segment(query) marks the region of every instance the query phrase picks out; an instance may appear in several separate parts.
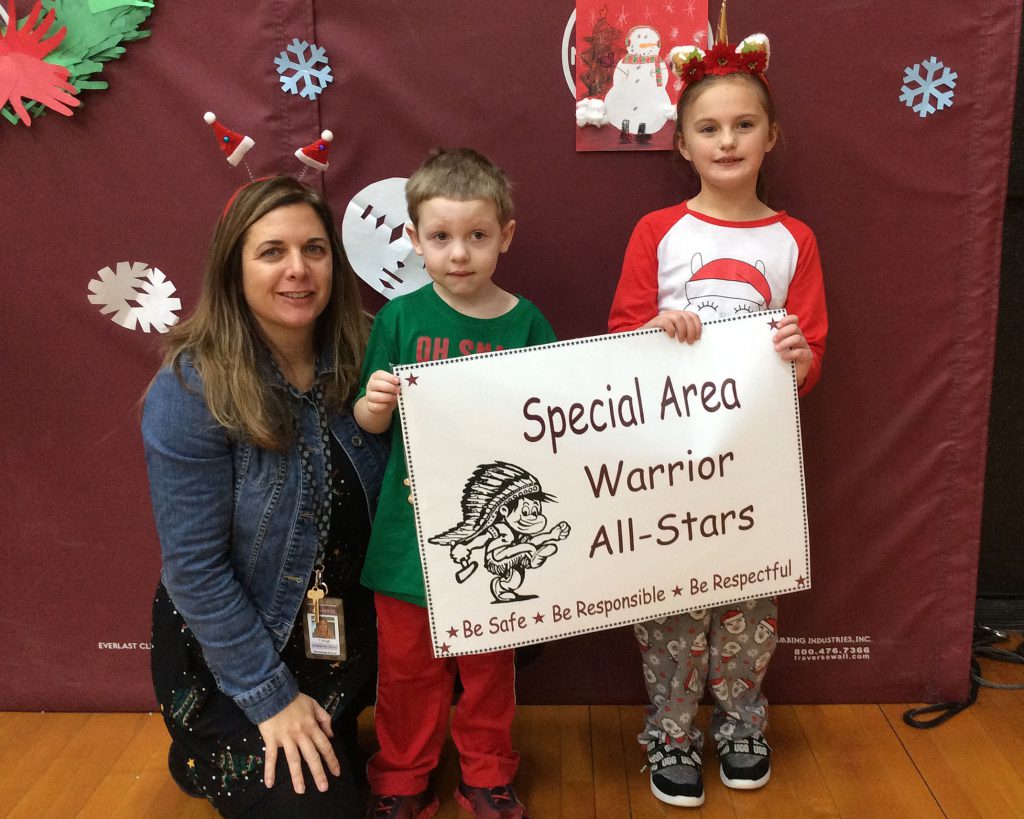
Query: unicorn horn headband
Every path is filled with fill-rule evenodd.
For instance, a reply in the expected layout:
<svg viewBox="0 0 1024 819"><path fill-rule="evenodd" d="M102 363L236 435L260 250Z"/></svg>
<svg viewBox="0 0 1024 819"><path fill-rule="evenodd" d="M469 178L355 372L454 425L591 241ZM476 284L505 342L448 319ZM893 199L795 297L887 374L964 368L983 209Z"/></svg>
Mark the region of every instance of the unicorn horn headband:
<svg viewBox="0 0 1024 819"><path fill-rule="evenodd" d="M750 35L735 46L728 42L726 15L726 0L722 0L715 42L708 53L693 45L680 46L672 49L669 54L669 62L673 71L679 79L683 88L708 76L722 76L739 73L745 73L757 77L767 85L764 73L768 67L770 56L770 48L767 36L763 34Z"/></svg>

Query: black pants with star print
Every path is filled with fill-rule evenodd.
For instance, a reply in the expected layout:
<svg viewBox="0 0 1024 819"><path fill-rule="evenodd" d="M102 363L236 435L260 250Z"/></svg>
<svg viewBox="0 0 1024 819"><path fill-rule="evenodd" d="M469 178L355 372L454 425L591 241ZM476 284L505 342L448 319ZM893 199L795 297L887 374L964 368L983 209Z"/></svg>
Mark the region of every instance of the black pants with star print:
<svg viewBox="0 0 1024 819"><path fill-rule="evenodd" d="M221 815L228 817L293 817L305 816L362 817L365 802L358 784L365 779L365 759L356 742L358 712L373 701L375 683L371 674L354 691L351 685L346 689L347 703L335 709L324 705L335 714L333 746L343 769L338 779L328 773L329 787L325 794L318 791L304 764L306 794L295 794L285 756L279 753L274 787L268 790L263 783L264 744L258 729L231 699L218 690L197 643L161 584L154 599L152 670L157 699L172 741L168 756L169 772L180 787L192 796L208 798ZM332 671L325 661L309 660L314 665L307 675L297 674L302 689L316 699L324 699L304 684L311 674L325 677Z"/></svg>

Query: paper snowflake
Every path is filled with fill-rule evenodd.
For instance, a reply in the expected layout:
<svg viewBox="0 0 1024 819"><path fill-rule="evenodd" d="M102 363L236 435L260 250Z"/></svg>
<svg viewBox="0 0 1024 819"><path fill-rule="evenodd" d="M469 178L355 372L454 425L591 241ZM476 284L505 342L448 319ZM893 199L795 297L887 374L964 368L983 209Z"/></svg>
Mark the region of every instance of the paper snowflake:
<svg viewBox="0 0 1024 819"><path fill-rule="evenodd" d="M958 74L953 72L934 56L905 69L902 88L899 99L923 118L938 111L951 106L953 102L954 90Z"/></svg>
<svg viewBox="0 0 1024 819"><path fill-rule="evenodd" d="M275 58L275 62L283 90L313 100L320 94L333 79L324 49L316 45L295 38L290 45ZM303 83L300 91L299 86L300 79ZM294 60L289 53L294 54Z"/></svg>
<svg viewBox="0 0 1024 819"><path fill-rule="evenodd" d="M116 270L106 267L97 272L98 278L90 281L88 287L91 294L87 298L92 304L100 306L100 314L105 315L112 314L111 321L132 331L138 326L144 332L150 332L151 328L162 334L179 320L175 312L181 308L180 299L173 297L175 287L158 268L151 268L143 262L117 262Z"/></svg>

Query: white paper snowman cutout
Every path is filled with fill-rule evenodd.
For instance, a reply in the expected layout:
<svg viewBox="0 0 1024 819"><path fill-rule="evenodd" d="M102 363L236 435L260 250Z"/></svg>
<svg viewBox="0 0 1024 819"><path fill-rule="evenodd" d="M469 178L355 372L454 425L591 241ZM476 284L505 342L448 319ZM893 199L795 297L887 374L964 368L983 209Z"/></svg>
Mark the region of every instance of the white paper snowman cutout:
<svg viewBox="0 0 1024 819"><path fill-rule="evenodd" d="M605 117L608 123L621 129L624 134L638 135L643 139L659 131L669 119L674 119L674 109L667 91L671 72L660 56L661 40L657 30L642 24L631 29L626 38L627 55L618 62L613 77L613 83L604 100Z"/></svg>

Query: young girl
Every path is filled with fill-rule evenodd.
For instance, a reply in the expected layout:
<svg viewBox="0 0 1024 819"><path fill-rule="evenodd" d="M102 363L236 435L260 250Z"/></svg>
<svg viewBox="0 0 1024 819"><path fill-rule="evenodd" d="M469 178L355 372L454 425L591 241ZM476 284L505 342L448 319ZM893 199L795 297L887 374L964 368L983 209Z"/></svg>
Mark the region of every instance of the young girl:
<svg viewBox="0 0 1024 819"><path fill-rule="evenodd" d="M677 106L676 147L700 177L700 193L681 204L649 214L639 221L629 243L609 319L611 332L658 326L680 342L695 343L701 336L701 320L782 307L788 310L772 340L782 360L794 362L800 395L809 391L819 377L827 325L821 270L815 238L805 224L767 206L759 196L759 172L765 156L776 145L778 130L771 91L763 75L769 58L768 38L757 34L736 46L726 43L723 7L716 43L709 54L690 46L671 51L672 68L685 86ZM636 626L651 703L639 741L647 749L653 794L672 805L700 806L704 801L700 754L704 738L693 722L706 682L715 700L711 728L717 746L722 781L731 788L756 789L770 779L770 749L764 739L767 703L760 684L776 643L776 599L762 599L713 609L689 612Z"/></svg>

